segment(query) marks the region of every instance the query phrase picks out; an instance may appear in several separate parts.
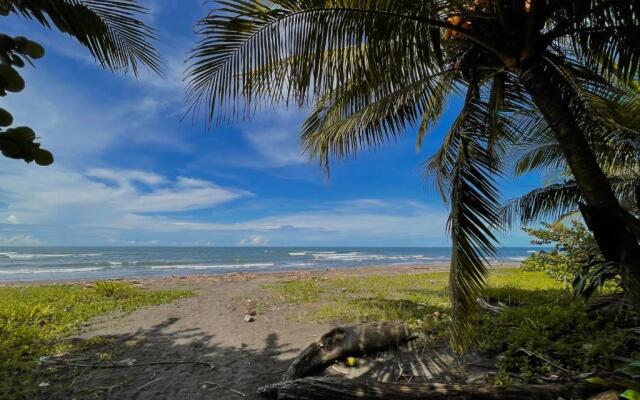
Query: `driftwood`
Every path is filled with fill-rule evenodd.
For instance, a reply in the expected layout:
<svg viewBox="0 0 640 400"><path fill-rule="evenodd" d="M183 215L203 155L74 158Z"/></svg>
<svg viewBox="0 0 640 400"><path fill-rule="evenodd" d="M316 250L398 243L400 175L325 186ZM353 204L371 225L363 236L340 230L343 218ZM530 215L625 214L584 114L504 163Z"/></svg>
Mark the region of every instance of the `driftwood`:
<svg viewBox="0 0 640 400"><path fill-rule="evenodd" d="M334 328L307 347L293 362L284 375L283 381L287 381L305 377L325 368L334 362L349 356L365 354L397 346L412 339L406 324L399 322L386 322L384 323L372 323Z"/></svg>
<svg viewBox="0 0 640 400"><path fill-rule="evenodd" d="M480 297L477 297L477 302L481 308L485 309L491 312L498 314L507 309L509 308L505 305L499 302L495 305L493 305L487 302L487 301Z"/></svg>
<svg viewBox="0 0 640 400"><path fill-rule="evenodd" d="M406 384L371 382L324 377L309 377L290 381L285 381L258 389L259 394L280 400L318 400L322 399L345 400L361 399L426 400L436 399L477 400L555 400L559 398L570 399L585 399L604 390L602 386L589 384L566 384L496 386L490 385L422 384Z"/></svg>

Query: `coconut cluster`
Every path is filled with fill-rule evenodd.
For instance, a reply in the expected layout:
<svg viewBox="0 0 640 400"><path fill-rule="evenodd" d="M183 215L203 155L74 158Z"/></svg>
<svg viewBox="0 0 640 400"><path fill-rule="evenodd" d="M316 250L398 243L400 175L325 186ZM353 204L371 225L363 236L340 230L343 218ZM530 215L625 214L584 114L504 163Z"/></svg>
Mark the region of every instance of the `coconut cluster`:
<svg viewBox="0 0 640 400"><path fill-rule="evenodd" d="M463 29L464 30L470 30L472 27L472 22L469 20L464 18L460 15L455 15L448 18L447 22ZM468 5L467 10L474 12L484 12L488 9L490 0L474 0L473 4ZM444 38L448 40L464 38L464 34L458 31L447 29L444 33ZM531 0L524 0L524 11L528 14L531 10Z"/></svg>

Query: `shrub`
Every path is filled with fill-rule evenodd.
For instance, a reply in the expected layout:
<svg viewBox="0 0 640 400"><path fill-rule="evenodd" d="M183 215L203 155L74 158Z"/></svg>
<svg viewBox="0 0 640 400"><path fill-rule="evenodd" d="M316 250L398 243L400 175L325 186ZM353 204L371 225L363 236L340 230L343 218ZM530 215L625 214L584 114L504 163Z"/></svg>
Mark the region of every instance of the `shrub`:
<svg viewBox="0 0 640 400"><path fill-rule="evenodd" d="M562 371L552 364L537 357L537 355L573 373L600 370L611 370L610 357L616 354L624 354L629 343L629 335L622 330L616 328L612 322L589 318L581 301L575 299L568 294L556 302L527 306L511 307L498 314L483 315L480 326L479 350L486 353L499 354L498 365L500 372L497 383L508 383L512 373L520 375L525 381L535 382L538 376L554 373L562 375Z"/></svg>
<svg viewBox="0 0 640 400"><path fill-rule="evenodd" d="M567 225L561 222L552 224L542 223L542 229L524 229L527 233L535 237L531 244L547 246L553 245L553 249L549 251L539 251L529 256L522 264L522 268L526 271L539 271L544 272L552 278L563 283L565 288L572 284L576 294L586 298L590 297L596 290L603 287L608 281L618 281L618 273L617 266L606 261L602 255L592 235L581 222L574 220Z"/></svg>
<svg viewBox="0 0 640 400"><path fill-rule="evenodd" d="M130 297L135 294L135 288L128 284L123 282L111 281L99 281L94 284L94 289L97 295L102 296L107 298L124 299Z"/></svg>

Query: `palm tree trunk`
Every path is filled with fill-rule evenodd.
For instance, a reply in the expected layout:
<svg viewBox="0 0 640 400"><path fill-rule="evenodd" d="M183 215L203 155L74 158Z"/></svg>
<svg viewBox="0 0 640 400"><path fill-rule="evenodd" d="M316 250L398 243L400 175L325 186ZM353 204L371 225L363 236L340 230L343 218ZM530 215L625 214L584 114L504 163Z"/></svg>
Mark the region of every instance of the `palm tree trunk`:
<svg viewBox="0 0 640 400"><path fill-rule="evenodd" d="M584 217L606 259L618 263L622 278L622 282L636 311L640 312L640 245L633 231L633 217L620 205L583 132L575 120L558 86L553 83L552 77L542 64L538 64L518 72L519 78L551 128L565 156L572 173L586 203L581 209Z"/></svg>

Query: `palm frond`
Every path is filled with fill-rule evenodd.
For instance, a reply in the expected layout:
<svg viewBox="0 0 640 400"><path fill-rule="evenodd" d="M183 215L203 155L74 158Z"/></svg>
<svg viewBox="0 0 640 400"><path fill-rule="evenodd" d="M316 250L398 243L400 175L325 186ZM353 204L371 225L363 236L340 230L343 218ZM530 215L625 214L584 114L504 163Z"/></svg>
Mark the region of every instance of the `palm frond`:
<svg viewBox="0 0 640 400"><path fill-rule="evenodd" d="M581 192L574 181L569 181L562 183L552 184L532 191L516 199L509 200L502 209L503 219L508 226L512 226L518 223L525 226L543 219L558 219L578 210L578 205L582 198ZM637 209L636 193L640 187L640 175L621 175L608 177L610 184L621 204L631 211Z"/></svg>
<svg viewBox="0 0 640 400"><path fill-rule="evenodd" d="M487 105L469 88L463 109L450 131L444 144L428 164L428 169L435 175L440 189L450 202L450 214L448 226L452 241L452 255L449 284L450 298L452 306L452 343L457 350L463 351L470 342L478 309L477 299L484 287L488 259L495 257L496 230L500 229L501 225L499 200L500 194L494 179L501 174L502 165L496 155L488 150L489 135L487 131L487 126L481 123L487 118Z"/></svg>
<svg viewBox="0 0 640 400"><path fill-rule="evenodd" d="M134 74L138 74L139 64L143 64L156 73L161 73L161 63L159 55L151 43L157 39L154 30L141 21L139 16L146 13L146 9L136 0L6 0L10 11L38 22L48 28L54 27L72 36L85 46L102 66L110 70L131 70Z"/></svg>
<svg viewBox="0 0 640 400"><path fill-rule="evenodd" d="M451 89L451 76L454 71L443 71L430 74L414 82L399 82L397 78L356 83L331 94L318 101L303 126L301 132L301 141L308 154L328 170L330 158L339 159L352 156L364 148L376 148L388 141L393 140L409 126L416 126L418 121L422 121L418 140L419 144L428 129L425 126L438 120L444 106L444 102Z"/></svg>
<svg viewBox="0 0 640 400"><path fill-rule="evenodd" d="M547 34L548 40L561 40L570 44L577 52L579 58L595 71L604 76L611 77L616 76L626 82L637 79L640 63L640 4L634 1L612 0L573 0L558 2L554 18L559 23Z"/></svg>
<svg viewBox="0 0 640 400"><path fill-rule="evenodd" d="M561 79L558 84L563 90L571 109L591 146L600 165L606 172L616 174L637 171L640 167L640 95L617 80L607 81L575 60L566 60L549 54L549 60ZM520 175L535 170L550 169L568 172L564 155L554 138L553 132L541 116L533 115L523 121L522 131L526 133L521 137L516 166L516 174Z"/></svg>
<svg viewBox="0 0 640 400"><path fill-rule="evenodd" d="M274 91L256 93L251 90L252 82L248 77L262 74L263 69L270 69L286 60L286 73L272 74L270 86L285 90L284 101L295 100L300 106L310 100L316 100L354 81L361 81L363 76L373 78L400 72L407 77L414 73L414 81L432 68L437 61L440 34L428 21L439 22L441 8L436 0L422 2L381 0L314 0L306 2L278 1L229 0L218 2L223 6L199 22L199 33L203 38L191 54L188 75L187 101L196 113L202 105L206 105L208 120L234 120L250 113L258 96L268 102L273 94L280 101L282 94Z"/></svg>

